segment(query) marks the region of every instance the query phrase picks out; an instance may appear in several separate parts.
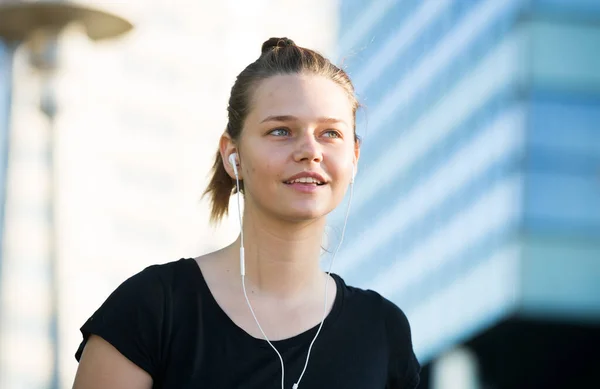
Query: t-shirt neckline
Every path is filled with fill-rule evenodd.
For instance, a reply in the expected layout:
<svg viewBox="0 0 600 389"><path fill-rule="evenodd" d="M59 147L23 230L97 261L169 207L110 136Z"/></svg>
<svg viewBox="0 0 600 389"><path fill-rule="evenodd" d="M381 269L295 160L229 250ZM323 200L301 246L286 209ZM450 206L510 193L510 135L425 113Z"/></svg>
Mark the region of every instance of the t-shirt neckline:
<svg viewBox="0 0 600 389"><path fill-rule="evenodd" d="M207 303L211 305L214 309L233 330L249 341L254 342L259 346L270 348L266 340L262 338L256 338L237 325L225 312L218 303L214 297L206 281L199 265L194 258L184 259L196 268L195 272L199 280L198 284L202 290L202 295L208 298ZM336 296L332 307L325 319L319 337L323 336L327 329L333 325L341 312L344 300L344 283L340 276L334 273L330 273L335 282L337 290ZM320 321L317 325L298 334L288 338L279 340L272 340L270 341L277 349L293 347L297 345L303 345L312 340L320 325Z"/></svg>

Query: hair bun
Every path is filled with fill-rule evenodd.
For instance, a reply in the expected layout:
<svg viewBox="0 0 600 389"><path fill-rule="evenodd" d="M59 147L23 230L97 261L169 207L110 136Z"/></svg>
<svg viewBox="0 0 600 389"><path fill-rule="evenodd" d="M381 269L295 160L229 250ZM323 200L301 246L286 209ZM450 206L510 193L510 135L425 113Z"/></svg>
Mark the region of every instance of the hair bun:
<svg viewBox="0 0 600 389"><path fill-rule="evenodd" d="M281 48L285 47L296 46L296 45L294 41L286 37L279 38L273 37L264 42L261 49L262 54L264 54L276 48Z"/></svg>

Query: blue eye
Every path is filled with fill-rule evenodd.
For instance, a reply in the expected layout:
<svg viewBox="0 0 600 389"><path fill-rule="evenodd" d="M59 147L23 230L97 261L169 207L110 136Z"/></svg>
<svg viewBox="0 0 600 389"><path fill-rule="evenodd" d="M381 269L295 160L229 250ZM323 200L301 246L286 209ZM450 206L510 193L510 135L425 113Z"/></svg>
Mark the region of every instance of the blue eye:
<svg viewBox="0 0 600 389"><path fill-rule="evenodd" d="M290 131L288 129L284 128L276 128L269 132L269 134L277 136L285 136L289 135Z"/></svg>

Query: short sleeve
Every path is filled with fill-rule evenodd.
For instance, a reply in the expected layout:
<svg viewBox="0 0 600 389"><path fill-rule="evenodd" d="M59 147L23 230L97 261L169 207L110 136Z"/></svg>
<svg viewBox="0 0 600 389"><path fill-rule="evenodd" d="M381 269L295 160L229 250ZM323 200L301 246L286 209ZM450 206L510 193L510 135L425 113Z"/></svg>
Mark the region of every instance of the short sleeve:
<svg viewBox="0 0 600 389"><path fill-rule="evenodd" d="M150 374L155 380L160 364L161 336L165 302L165 296L164 287L157 273L157 267L151 266L126 280L114 290L106 300L84 324L81 328L83 339L74 357L79 361L90 334L98 335L113 346L128 359Z"/></svg>
<svg viewBox="0 0 600 389"><path fill-rule="evenodd" d="M410 325L408 319L402 310L390 301L385 300L386 310L386 327L390 352L389 362L388 389L416 389L420 381L420 375L421 367L417 359L413 349Z"/></svg>

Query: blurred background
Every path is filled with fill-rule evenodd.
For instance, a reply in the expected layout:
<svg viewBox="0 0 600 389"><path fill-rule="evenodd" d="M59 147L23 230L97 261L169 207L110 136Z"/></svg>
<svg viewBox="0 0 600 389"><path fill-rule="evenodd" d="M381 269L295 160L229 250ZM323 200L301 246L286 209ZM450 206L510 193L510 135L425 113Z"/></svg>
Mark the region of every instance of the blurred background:
<svg viewBox="0 0 600 389"><path fill-rule="evenodd" d="M70 388L77 366L74 354L81 339L79 327L120 283L147 266L202 254L227 244L238 234L237 220L227 220L217 229L208 226L208 203L200 199L226 119L227 96L237 74L259 55L262 42L272 36L288 36L299 44L320 51L349 72L363 106L357 123L363 146L346 238L333 269L352 285L375 289L402 307L411 322L415 350L423 368L421 389L600 388L600 0L233 0L26 1L0 0L0 389ZM339 237L345 206L330 216L328 238L334 243Z"/></svg>

